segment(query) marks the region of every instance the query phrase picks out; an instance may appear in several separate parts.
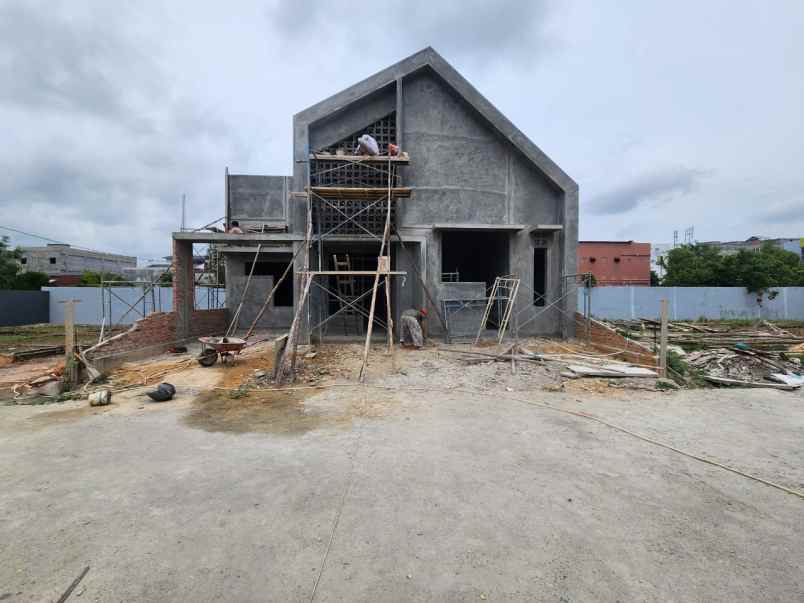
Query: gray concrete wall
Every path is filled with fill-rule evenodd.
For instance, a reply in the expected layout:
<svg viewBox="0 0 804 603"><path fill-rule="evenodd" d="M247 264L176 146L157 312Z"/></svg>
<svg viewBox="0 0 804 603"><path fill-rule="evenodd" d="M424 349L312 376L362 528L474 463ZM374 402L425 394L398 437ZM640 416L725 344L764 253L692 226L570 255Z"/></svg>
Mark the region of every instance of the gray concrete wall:
<svg viewBox="0 0 804 603"><path fill-rule="evenodd" d="M242 299L248 277L246 273L246 264L254 260L254 255L243 253L225 255L227 280L226 285L226 297L230 313L234 313ZM258 313L274 284L274 278L270 276L261 276L253 275L240 314L239 324L241 328L248 328ZM290 306L276 306L273 298L257 325L260 328L283 328L289 326L293 318L294 308ZM280 261L287 262L286 255L282 255L280 260L273 260L266 254L262 254L259 261ZM296 288L294 282L294 294Z"/></svg>
<svg viewBox="0 0 804 603"><path fill-rule="evenodd" d="M243 225L251 221L259 223L287 222L288 216L288 193L290 189L291 178L286 176L233 175L229 175L228 187L229 195L229 214L230 220L238 220Z"/></svg>
<svg viewBox="0 0 804 603"><path fill-rule="evenodd" d="M387 114L395 105L397 117L398 141L411 158L411 165L403 170L403 184L414 188L413 198L399 201L397 225L404 237L414 237L424 252L418 261L429 291L438 295L441 271L441 235L432 225L438 223L491 225L522 224L562 224L561 233L532 233L529 228L510 236L508 267L521 278L525 292L516 310L523 322L533 318L522 333L571 335L575 322L562 317L575 311L574 293L562 297L562 273L575 273L578 226L578 186L430 48L425 50L294 116L294 190L304 189L309 150L330 144ZM533 247L548 247L547 303L558 306L545 311L532 305ZM427 306L421 286L408 284L407 289L397 284L398 308ZM306 199L291 199L291 231L303 234L306 213ZM417 280L409 258L397 255L398 268L409 271L407 283ZM437 320L430 321L434 331L441 330Z"/></svg>
<svg viewBox="0 0 804 603"><path fill-rule="evenodd" d="M310 137L309 146L311 150L317 150L328 146L360 130L383 117L396 110L396 102L395 89L393 85L389 85L353 103L317 122L310 130ZM347 152L351 153L355 149L348 149Z"/></svg>
<svg viewBox="0 0 804 603"><path fill-rule="evenodd" d="M757 304L757 294L750 294L742 287L595 287L592 291L592 314L600 318L617 319L656 318L659 314L660 300L668 299L669 316L671 320L722 319L753 319L760 318L782 320L804 320L804 287L777 288L778 294L773 300L765 298L762 305ZM583 308L582 290L578 290L577 299L579 312Z"/></svg>
<svg viewBox="0 0 804 603"><path fill-rule="evenodd" d="M404 183L415 188L412 199L399 202L399 224L404 229L422 229L428 241L428 285L431 291L437 291L441 284L441 236L430 228L437 223L498 224L563 224L563 193L507 140L436 75L428 70L423 70L402 80L403 147L411 155L411 165L404 171ZM508 265L511 273L521 277L524 295L519 298L516 311L523 323L530 319L523 332L558 335L561 331L560 311L555 307L543 312L529 302L533 283L533 247L544 244L548 249L548 304L561 296L561 276L563 268L562 237L548 233L531 234L524 230L510 235ZM570 296L567 306L572 307L573 302ZM433 324L435 333L441 326Z"/></svg>
<svg viewBox="0 0 804 603"><path fill-rule="evenodd" d="M0 326L13 326L45 323L49 322L49 293L45 291L32 291L0 290Z"/></svg>
<svg viewBox="0 0 804 603"><path fill-rule="evenodd" d="M101 287L49 287L42 290L49 293L49 319L43 320L52 324L64 324L64 304L58 302L70 299L81 300L75 306L75 319L77 324L101 325L103 314L101 303ZM150 294L145 305L141 300L137 305L138 312L132 311L123 319L123 314L127 311L128 305L139 299L143 293L143 287L115 287L111 311L113 320L122 324L131 324L140 318L142 313L146 314L155 311L171 312L173 300L173 289L169 287L156 287L156 308L151 302ZM206 287L197 287L195 291L196 310L214 309L214 302L210 305ZM226 303L226 293L221 290L218 298L221 305ZM107 295L106 300L106 313L109 314L109 299Z"/></svg>

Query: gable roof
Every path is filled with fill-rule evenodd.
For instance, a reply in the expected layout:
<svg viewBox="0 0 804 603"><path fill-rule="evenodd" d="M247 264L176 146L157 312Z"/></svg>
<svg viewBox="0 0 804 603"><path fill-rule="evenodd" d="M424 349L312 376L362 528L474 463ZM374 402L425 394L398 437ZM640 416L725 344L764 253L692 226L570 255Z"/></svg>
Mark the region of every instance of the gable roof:
<svg viewBox="0 0 804 603"><path fill-rule="evenodd" d="M579 190L577 183L567 174L489 101L481 94L455 69L431 47L427 47L420 51L353 85L348 88L297 113L294 117L294 124L310 124L339 111L351 104L393 83L397 80L428 66L434 72L505 138L513 145L557 186L566 192Z"/></svg>

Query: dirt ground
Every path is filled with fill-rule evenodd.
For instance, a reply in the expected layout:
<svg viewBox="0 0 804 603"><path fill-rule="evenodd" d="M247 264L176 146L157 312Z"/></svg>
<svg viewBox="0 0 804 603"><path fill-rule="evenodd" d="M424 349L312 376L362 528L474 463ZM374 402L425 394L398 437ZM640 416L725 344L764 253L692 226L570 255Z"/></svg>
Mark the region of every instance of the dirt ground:
<svg viewBox="0 0 804 603"><path fill-rule="evenodd" d="M355 383L360 364L360 346L323 346L307 359L295 386L277 391L258 370L271 374L272 349L266 343L248 349L232 366L199 367L189 356L166 356L120 368L108 385L117 389L111 406L90 409L83 400L42 406L0 406L0 601L56 600L87 565L90 569L71 597L77 600L199 601L594 600L665 600L793 601L804 595L804 501L794 495L637 438L585 417L596 417L643 436L798 491L804 491L804 394L767 390L696 390L665 392L652 390L652 380L560 379L560 366L519 362L513 375L510 364L479 357L469 360L433 347L384 355L378 345L364 386ZM177 396L168 403L152 403L143 393L162 380L176 385ZM546 342L530 342L540 353L565 353Z"/></svg>

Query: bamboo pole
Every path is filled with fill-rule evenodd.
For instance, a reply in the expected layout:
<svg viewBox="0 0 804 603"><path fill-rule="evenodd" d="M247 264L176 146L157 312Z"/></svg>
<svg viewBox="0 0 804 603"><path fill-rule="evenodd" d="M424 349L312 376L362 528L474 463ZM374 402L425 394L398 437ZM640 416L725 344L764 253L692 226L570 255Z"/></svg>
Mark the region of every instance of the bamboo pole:
<svg viewBox="0 0 804 603"><path fill-rule="evenodd" d="M309 267L310 255L310 248L312 236L312 202L308 195L307 204L307 225L304 246L304 268L300 282L302 286L298 304L288 336L285 348L282 354L276 374L276 380L278 384L294 381L295 375L295 365L298 335L300 323L305 307L314 275L310 273Z"/></svg>
<svg viewBox="0 0 804 603"><path fill-rule="evenodd" d="M377 266L372 293L366 339L364 347L363 359L359 375L359 381L364 382L368 356L370 348L370 344L373 327L373 322L376 303L376 297L381 271L381 259L385 253L386 243L389 237L390 229L391 203L391 168L389 160L388 169L388 182L387 201L386 218ZM388 294L386 289L386 296Z"/></svg>

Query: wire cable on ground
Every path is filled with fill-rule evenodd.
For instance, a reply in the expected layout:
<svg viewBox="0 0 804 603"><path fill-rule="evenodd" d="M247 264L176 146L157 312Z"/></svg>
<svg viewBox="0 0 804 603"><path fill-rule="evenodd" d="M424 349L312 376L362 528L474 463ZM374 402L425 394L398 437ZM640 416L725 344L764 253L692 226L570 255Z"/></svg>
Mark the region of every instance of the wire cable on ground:
<svg viewBox="0 0 804 603"><path fill-rule="evenodd" d="M804 499L804 492L793 489L724 464L681 449L630 430L590 414L557 407L546 403L509 396L502 395L498 393L493 394L475 390L467 390L459 388L449 388L437 389L421 387L385 386L354 383L355 384L341 384L302 386L270 389L269 391L277 391L305 389L325 389L332 386L347 387L363 387L394 391L402 390L428 392L451 392L492 397L497 400L502 399L530 405L593 421L620 432L687 457L722 469Z"/></svg>
<svg viewBox="0 0 804 603"><path fill-rule="evenodd" d="M352 487L356 460L362 435L362 431L358 424L358 431L353 452L352 454L350 468L345 487L339 503L335 518L332 526L329 539L322 560L321 565L310 598L311 603L314 601L318 587L326 567L328 556L332 546L346 500ZM365 409L365 394L363 400Z"/></svg>
<svg viewBox="0 0 804 603"><path fill-rule="evenodd" d="M388 386L353 383L338 383L336 384L321 384L306 386L293 386L285 388L263 388L253 391L269 391L273 392L292 391L307 389L327 389L333 387L361 387L393 391L405 390L410 391L419 391L428 393L441 392L450 392L491 397L497 400L501 399L543 408L549 410L592 421L656 446L669 450L681 455L741 476L804 499L804 492L793 489L713 460L684 450L633 431L590 414L557 407L546 403L509 396L496 393L488 393L477 390L467 390L459 388L444 388L438 389L422 387ZM227 388L215 387L216 390L235 391L236 388ZM125 386L126 389L143 386Z"/></svg>

